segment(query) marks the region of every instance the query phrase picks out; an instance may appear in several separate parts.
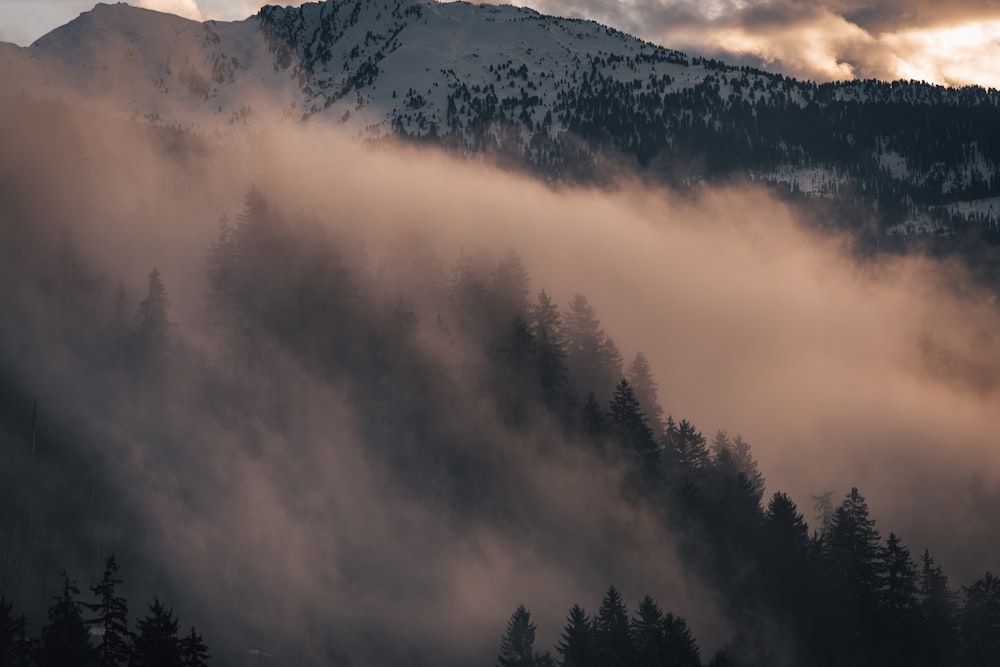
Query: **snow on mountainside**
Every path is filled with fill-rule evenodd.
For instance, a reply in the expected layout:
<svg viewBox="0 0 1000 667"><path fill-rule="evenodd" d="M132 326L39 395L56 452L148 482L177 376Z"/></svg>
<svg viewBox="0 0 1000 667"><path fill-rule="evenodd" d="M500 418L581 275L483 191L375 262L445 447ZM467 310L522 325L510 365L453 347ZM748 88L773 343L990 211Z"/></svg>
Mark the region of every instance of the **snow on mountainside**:
<svg viewBox="0 0 1000 667"><path fill-rule="evenodd" d="M151 120L219 134L245 114L249 98L280 101L298 90L289 77L275 72L273 55L268 48L254 17L241 22L198 22L120 3L116 5L97 4L94 9L37 40L27 50L31 60L23 65L40 69L43 90L76 92L113 105L115 109Z"/></svg>
<svg viewBox="0 0 1000 667"><path fill-rule="evenodd" d="M884 230L950 233L970 223L1000 235L1000 215L993 204L1000 191L1000 93L978 88L949 89L920 83L861 81L819 85L684 55L591 22L544 16L528 8L412 0L333 0L294 7L267 6L246 21L200 23L123 4L99 5L25 49L6 45L0 52L0 67L23 74L21 87L58 95L71 91L110 102L127 115L224 138L264 129L276 123L331 123L362 139L395 136L435 143L458 153L492 153L555 180L594 180L608 159L629 162L664 180L680 184L736 177L767 183L794 196L827 198L882 217Z"/></svg>
<svg viewBox="0 0 1000 667"><path fill-rule="evenodd" d="M295 62L291 69L309 83L304 87L310 102L302 109L305 116L323 112L346 121L354 112L382 131L393 123L410 134L426 134L433 125L440 132L452 118L474 119L474 110L460 111L458 101L487 91L499 101L532 99L527 115L538 123L557 100L559 92L574 85L577 73L600 53L644 59L644 67L632 76L650 77L688 69L673 63L687 63L683 56L590 22L555 19L525 8L457 3L444 4L423 0L403 0L399 2L347 2L304 5L301 9L266 7L260 11L262 28L284 64ZM703 72L679 78L690 83L704 79Z"/></svg>
<svg viewBox="0 0 1000 667"><path fill-rule="evenodd" d="M258 16L237 23L197 22L124 4L102 5L36 41L29 50L34 61L44 66L48 84L107 96L130 107L131 112L202 131L226 133L235 118L253 127L275 122L275 114L340 122L359 132L392 132L394 121L411 134L426 134L433 124L441 128L448 118L448 94L465 88L498 91L506 101L517 84L539 98L536 108L552 105L559 90L574 85L575 73L599 54L636 54L647 60L646 75L673 73L678 80L691 85L704 79L704 70L687 73L687 66L667 66L671 61L686 63L685 57L591 22L546 17L526 8L458 3L440 4L431 0L348 0L344 2L308 3L298 8L265 6Z"/></svg>

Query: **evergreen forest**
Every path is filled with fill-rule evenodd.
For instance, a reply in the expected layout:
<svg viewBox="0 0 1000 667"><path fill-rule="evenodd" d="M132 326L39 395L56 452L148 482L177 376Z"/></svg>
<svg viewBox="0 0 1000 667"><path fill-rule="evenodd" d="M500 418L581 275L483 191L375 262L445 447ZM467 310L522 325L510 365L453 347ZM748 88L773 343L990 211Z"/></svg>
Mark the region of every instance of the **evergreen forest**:
<svg viewBox="0 0 1000 667"><path fill-rule="evenodd" d="M499 666L640 667L655 665L989 665L1000 657L1000 585L987 554L973 579L954 581L924 543L909 543L875 518L861 488L797 499L769 485L749 441L738 433L704 429L660 401L661 382L643 351L623 352L588 296L577 292L561 303L533 279L518 249L464 247L448 255L419 233L390 240L374 260L351 210L310 211L279 204L279 182L241 183L242 201L229 202L202 235L184 273L149 265L120 274L95 260L81 218L100 218L105 190L86 180L96 160L60 106L18 101L3 110L22 131L6 138L0 187L0 556L0 665L207 665L270 664L463 664L492 662L459 610L491 622L487 648ZM176 132L138 129L145 141L197 176L202 144ZM563 611L563 626L542 626L526 599L541 592ZM1000 502L988 472L978 497L985 516ZM551 598L584 590L605 591L600 599ZM111 239L100 239L111 255L128 254ZM534 582L537 589L509 590L506 581ZM512 609L496 610L508 598L526 600ZM75 576L94 581L83 595Z"/></svg>

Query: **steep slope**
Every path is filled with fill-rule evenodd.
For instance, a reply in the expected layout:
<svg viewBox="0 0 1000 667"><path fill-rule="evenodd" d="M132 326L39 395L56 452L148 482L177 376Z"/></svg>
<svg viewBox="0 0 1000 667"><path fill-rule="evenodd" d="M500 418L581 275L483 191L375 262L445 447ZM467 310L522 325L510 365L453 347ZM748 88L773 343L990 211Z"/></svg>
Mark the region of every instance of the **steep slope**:
<svg viewBox="0 0 1000 667"><path fill-rule="evenodd" d="M819 85L697 58L647 43L593 22L543 16L528 8L412 0L332 0L298 7L264 7L256 17L233 23L198 23L125 5L100 5L23 50L0 52L9 69L39 67L42 73L27 77L43 87L103 96L130 115L226 138L285 122L332 123L361 138L396 136L435 143L461 153L491 154L555 180L602 180L609 160L629 164L677 185L737 177L764 182L795 196L828 198L847 210L860 226L876 218L883 234L929 232L1000 239L1000 93L978 88L950 89L920 83L861 81Z"/></svg>
<svg viewBox="0 0 1000 667"><path fill-rule="evenodd" d="M106 107L109 102L115 110L162 123L220 134L248 113L249 99L258 100L261 105L273 99L276 106L296 92L297 86L274 66L274 58L253 18L233 23L197 22L120 3L116 5L100 4L71 22L38 39L28 50L21 67L38 69L27 73L35 76L43 89L78 93Z"/></svg>

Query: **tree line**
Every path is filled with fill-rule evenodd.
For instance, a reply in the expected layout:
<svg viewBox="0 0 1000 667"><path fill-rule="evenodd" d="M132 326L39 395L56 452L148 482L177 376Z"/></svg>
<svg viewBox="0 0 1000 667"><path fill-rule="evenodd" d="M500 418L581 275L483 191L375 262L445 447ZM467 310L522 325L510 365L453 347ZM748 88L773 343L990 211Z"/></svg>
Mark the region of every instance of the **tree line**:
<svg viewBox="0 0 1000 667"><path fill-rule="evenodd" d="M709 440L692 422L666 413L659 404L657 383L646 355L637 352L628 365L588 299L579 293L560 309L544 289L531 296L530 277L519 255L511 249L497 258L463 252L449 268L413 243L374 273L351 264L333 239L322 235L308 243L310 226L286 222L258 189L251 189L236 225L224 225L210 255L209 270L219 311L243 358L259 356L261 341L279 342L334 377L364 372L367 381L352 384L361 421L390 458L407 469L402 483L413 484L422 469L436 485L441 467L455 471L448 488L467 512L488 516L502 503L504 473L485 448L449 430L461 417L429 422L413 415L440 414L441 406L468 404L470 394L490 404L505 428L516 435L547 424L609 465L624 468L621 496L659 514L663 529L677 536L688 568L723 593L728 612L741 630L722 657L734 664L794 664L973 665L1000 653L1000 583L990 572L957 593L927 549L917 564L899 536L891 532L884 540L863 496L855 487L836 506L827 495L819 501L819 524L812 532L792 498L779 491L763 502L765 481L746 439L719 431ZM456 362L469 383L456 388L413 341L423 313L437 313L424 325L442 341L463 341L480 354ZM507 637L501 655L512 661L511 650L525 658L526 614L515 614L521 637ZM635 665L641 650L621 648L622 659L599 658L597 664ZM791 648L771 646L774 623L791 637ZM652 624L659 609L649 600L640 605L639 619ZM380 388L413 385L415 376L422 391L403 397ZM380 293L398 297L386 311L371 310ZM418 434L419 451L407 451L402 430ZM634 631L634 618L620 627L621 638ZM685 658L698 665L696 649ZM610 611L594 617L604 624Z"/></svg>
<svg viewBox="0 0 1000 667"><path fill-rule="evenodd" d="M883 545L862 497L854 488L832 514L827 532L808 537L806 524L787 495L779 492L773 495L763 516L763 533L770 542L759 546L773 558L759 574L773 603L769 609L782 615L761 621L775 621L792 632L796 646L782 650L768 644L762 635L739 634L720 648L708 662L703 662L696 642L684 619L664 611L647 595L630 619L621 594L612 586L605 595L597 614L590 618L578 603L571 608L555 653L535 650L535 626L523 604L513 612L499 646L496 667L649 667L667 665L723 667L753 665L815 664L820 665L958 665L972 667L992 664L1000 653L1000 580L989 572L957 594L927 549L920 557L918 567L897 535L891 533Z"/></svg>
<svg viewBox="0 0 1000 667"><path fill-rule="evenodd" d="M863 495L853 488L836 507L827 496L819 502L820 525L812 532L791 497L779 491L763 502L765 480L745 438L719 431L709 440L692 422L666 414L658 402L658 385L647 358L639 351L628 364L587 297L578 293L561 309L544 289L531 296L529 273L515 250L496 257L464 252L449 267L416 242L375 272L355 264L336 239L305 222L286 221L259 189L251 188L235 224L224 223L209 255L209 276L224 332L248 369L268 358L266 347L277 345L315 363L329 377L364 375L365 380L352 383L357 411L370 436L406 473L401 482L412 485L422 469L437 484L440 467L454 471L448 487L466 512L490 515L502 502L504 472L463 432L457 437L447 424L413 415L441 414L441 406L468 404L470 394L491 404L506 430L520 434L547 423L609 465L625 468L621 496L658 512L664 530L677 535L689 569L721 591L741 634L717 659L736 664L782 664L790 653L797 664L980 665L985 656L1000 655L1000 582L989 572L958 594L926 549L916 565L909 550L893 532L884 541ZM656 603L644 599L637 618L627 621L614 588L591 623L597 662L572 662L560 651L560 664L635 665L642 650L624 647L637 627L658 623ZM442 341L463 341L480 354L456 362L469 383L456 388L414 341L421 325ZM530 654L524 647L530 626L524 611L510 620L524 632L504 639L503 660ZM613 617L622 647L613 660L601 645ZM782 656L770 644L772 622L790 635L792 645ZM688 631L682 619L666 613L674 647ZM414 376L422 391L404 396L380 390L391 386L414 387ZM417 451L407 449L402 431L417 432ZM685 664L699 664L693 639ZM371 308L387 293L389 307ZM582 628L581 609L570 617Z"/></svg>
<svg viewBox="0 0 1000 667"><path fill-rule="evenodd" d="M620 592L612 585L604 596L598 612L591 618L580 604L574 604L569 612L566 623L556 647L557 659L548 651L537 652L534 647L536 626L531 620L530 613L523 605L518 607L509 619L506 632L501 639L496 667L554 667L558 664L568 667L653 667L657 665L676 665L680 667L701 667L700 651L684 619L669 612L664 613L651 597L645 596L638 606L636 614L630 618L626 604Z"/></svg>
<svg viewBox="0 0 1000 667"><path fill-rule="evenodd" d="M119 594L118 563L114 555L107 558L102 579L90 588L94 600L88 603L80 599L80 590L64 569L60 573L62 584L48 609L46 622L37 635L29 635L26 616L15 612L13 602L0 595L0 667L207 667L210 655L202 636L192 626L187 634L181 634L179 622L172 611L157 598L150 604L146 615L136 620L134 628L130 628L127 599Z"/></svg>
<svg viewBox="0 0 1000 667"><path fill-rule="evenodd" d="M718 594L733 634L714 664L909 665L984 664L1000 652L1000 585L991 573L956 589L927 550L917 560L894 532L884 539L860 491L852 489L838 505L828 496L819 497L817 521L811 529L793 499L780 491L764 500L765 480L746 438L721 431L706 436L696 425L660 406L657 381L647 357L639 351L626 358L585 295L576 293L560 306L545 289L533 289L528 270L514 249L496 255L464 250L446 262L428 242L409 237L386 249L375 267L342 220L340 226L305 215L287 217L260 188L249 188L239 213L222 221L205 261L208 309L212 346L196 348L170 319L169 277L153 269L137 298L124 288L112 295L71 251L43 262L13 243L1 249L4 275L31 276L36 289L22 302L3 292L4 308L26 329L43 309L50 314L37 325L43 354L56 345L77 352L82 376L149 412L181 406L147 435L145 454L153 461L184 451L191 434L174 426L175 415L222 425L250 450L263 430L290 436L298 447L323 447L330 440L304 431L308 393L294 387L302 379L343 392L367 455L387 468L393 487L461 523L492 522L496 527L529 523L536 498L518 482L517 448L558 456L571 447L621 475L620 499L654 513L661 530L676 540L685 573ZM510 620L518 629L500 649L510 664L649 664L642 657L688 647L685 660L702 660L680 609L665 611L645 598L631 617L613 594L592 617L571 609L560 647L536 656L527 609ZM172 614L156 601L131 630L124 623L93 633L98 612L81 605L71 579L64 575L58 610L62 630L29 637L23 620L5 598L6 654L41 664L42 648L56 636L74 637L84 665L106 644L119 646L115 664L141 663L143 629L166 628L165 652L193 656L194 632L185 639L170 631ZM32 564L40 549L31 538L31 522L64 539L51 550L81 551L84 503L70 503L47 515L40 511L18 471L37 470L24 433L5 428L4 515L5 550ZM78 466L47 465L31 480L50 495L85 496L95 479L81 480ZM68 426L58 432L66 446L56 456L88 458L87 441ZM41 224L24 226L24 247L50 247L28 236L46 230ZM9 582L26 575L3 562L0 574ZM115 549L124 548L132 533L120 529ZM5 378L0 388L8 394L23 387ZM573 655L590 655L600 663L573 662ZM205 444L191 439L193 461ZM6 426L13 401L2 403Z"/></svg>

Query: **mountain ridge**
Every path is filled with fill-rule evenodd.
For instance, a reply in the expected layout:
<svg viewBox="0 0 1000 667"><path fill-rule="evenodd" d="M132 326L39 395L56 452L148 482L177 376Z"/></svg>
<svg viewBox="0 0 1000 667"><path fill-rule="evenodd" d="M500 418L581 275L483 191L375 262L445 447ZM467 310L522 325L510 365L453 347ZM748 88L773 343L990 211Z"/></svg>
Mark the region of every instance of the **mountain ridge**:
<svg viewBox="0 0 1000 667"><path fill-rule="evenodd" d="M322 123L339 126L362 141L394 138L431 143L462 155L491 154L554 182L592 182L606 177L602 164L620 163L677 186L737 178L760 182L790 196L833 201L856 217L876 217L884 238L921 232L939 236L974 234L1000 241L1000 130L1000 91L976 87L949 88L917 82L854 81L819 84L688 55L647 42L592 21L547 16L528 8L412 0L330 0L293 7L267 6L243 21L202 23L123 4L101 4L25 48L0 54L6 65L29 62L43 72L33 77L53 88L106 97L133 116L226 139L261 130L276 123Z"/></svg>

